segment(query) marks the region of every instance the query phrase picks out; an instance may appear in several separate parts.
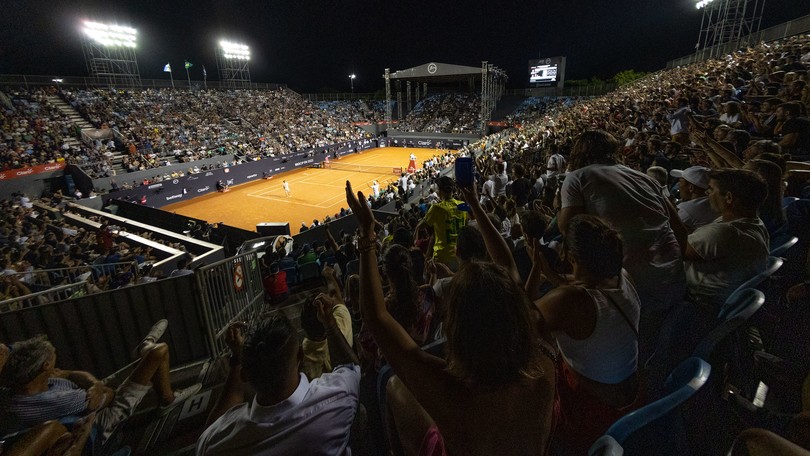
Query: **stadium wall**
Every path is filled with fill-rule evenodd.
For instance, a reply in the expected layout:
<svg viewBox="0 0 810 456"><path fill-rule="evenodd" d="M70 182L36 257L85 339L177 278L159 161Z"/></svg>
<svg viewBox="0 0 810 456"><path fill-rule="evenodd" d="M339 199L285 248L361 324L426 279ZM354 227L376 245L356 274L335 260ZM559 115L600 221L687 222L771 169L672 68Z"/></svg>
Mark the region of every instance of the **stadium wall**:
<svg viewBox="0 0 810 456"><path fill-rule="evenodd" d="M480 135L471 135L436 133L402 132L392 129L388 129L388 138L381 138L381 147L387 146L390 147L413 147L434 148L438 142L443 143L444 147L457 150L480 139Z"/></svg>
<svg viewBox="0 0 810 456"><path fill-rule="evenodd" d="M271 176L295 169L308 166L322 161L326 150L335 146L328 146L278 157L259 160L225 168L221 168L173 179L166 180L145 186L141 185L130 190L121 190L107 194L102 197L105 206L109 201L117 199L139 202L145 196L147 205L158 208L178 201L189 200L216 191L216 182L220 179L232 186L250 182L262 178L265 174ZM362 140L343 143L338 148L339 156L348 153L354 149L365 150L378 147L376 140Z"/></svg>
<svg viewBox="0 0 810 456"><path fill-rule="evenodd" d="M38 197L44 192L51 189L51 185L48 181L55 178L60 178L65 174L63 169L36 174L26 175L0 181L0 198L7 199L11 199L11 193L23 192L32 197ZM4 172L12 173L15 170L9 170Z"/></svg>
<svg viewBox="0 0 810 456"><path fill-rule="evenodd" d="M201 167L205 165L215 165L219 162L227 161L232 163L234 159L233 153L185 163L174 164L130 173L120 174L116 176L93 179L93 185L96 190L103 189L109 189L111 180L115 179L118 184L121 185L132 180L138 184L144 179L176 171L187 172L188 169L196 166Z"/></svg>

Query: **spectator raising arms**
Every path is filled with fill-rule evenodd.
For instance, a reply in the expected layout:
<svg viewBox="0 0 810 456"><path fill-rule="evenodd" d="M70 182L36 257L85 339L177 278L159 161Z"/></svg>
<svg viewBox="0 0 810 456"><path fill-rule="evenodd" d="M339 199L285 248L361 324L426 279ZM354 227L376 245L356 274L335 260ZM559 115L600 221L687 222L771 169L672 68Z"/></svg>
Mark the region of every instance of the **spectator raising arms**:
<svg viewBox="0 0 810 456"><path fill-rule="evenodd" d="M516 281L517 271L507 246L478 203L474 190L466 189L465 197L478 216L490 254L498 263L473 262L461 269L455 277L447 299L447 314L444 322L447 339L447 360L424 353L387 310L377 261L375 221L362 192L355 195L348 180L346 190L348 203L357 216L360 226L360 303L364 322L398 377L389 384L390 404L402 446L419 449L421 444L437 448L446 447L447 453L479 455L543 454L547 449L551 432L554 386L554 363L541 350L540 339L531 316L529 299ZM404 415L408 426L400 426L401 422Z"/></svg>

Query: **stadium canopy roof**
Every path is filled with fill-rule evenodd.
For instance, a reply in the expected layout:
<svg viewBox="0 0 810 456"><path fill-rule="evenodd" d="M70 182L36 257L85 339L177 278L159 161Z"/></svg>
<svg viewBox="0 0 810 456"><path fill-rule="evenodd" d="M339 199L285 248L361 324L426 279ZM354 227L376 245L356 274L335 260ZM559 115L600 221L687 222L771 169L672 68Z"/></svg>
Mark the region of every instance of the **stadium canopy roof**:
<svg viewBox="0 0 810 456"><path fill-rule="evenodd" d="M483 70L479 67L473 67L435 62L430 62L425 64L411 68L397 71L390 74L390 79L413 80L423 82L428 82L457 81L465 77L474 76L480 77Z"/></svg>

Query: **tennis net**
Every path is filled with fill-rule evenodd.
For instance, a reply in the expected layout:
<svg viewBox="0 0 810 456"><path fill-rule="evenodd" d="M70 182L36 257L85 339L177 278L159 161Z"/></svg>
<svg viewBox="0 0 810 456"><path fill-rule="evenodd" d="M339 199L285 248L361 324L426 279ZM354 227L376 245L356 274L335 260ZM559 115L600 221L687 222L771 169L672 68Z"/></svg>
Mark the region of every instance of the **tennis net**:
<svg viewBox="0 0 810 456"><path fill-rule="evenodd" d="M346 164L344 163L326 162L321 163L321 168L326 169L367 173L380 174L393 174L400 175L403 171L402 167L390 167L370 165Z"/></svg>

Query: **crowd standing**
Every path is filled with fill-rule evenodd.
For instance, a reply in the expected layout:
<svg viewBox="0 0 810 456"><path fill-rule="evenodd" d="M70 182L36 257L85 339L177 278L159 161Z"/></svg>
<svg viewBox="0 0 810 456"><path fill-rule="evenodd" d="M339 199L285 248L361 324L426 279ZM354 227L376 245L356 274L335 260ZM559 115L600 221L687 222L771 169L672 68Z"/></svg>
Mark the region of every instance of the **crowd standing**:
<svg viewBox="0 0 810 456"><path fill-rule="evenodd" d="M748 278L764 270L770 250L807 221L792 226L781 205L783 192L808 197L806 157L810 155L808 70L810 66L810 38L796 37L744 50L724 58L659 72L604 96L553 107L553 111L524 120L520 128L485 138L462 152L477 158L474 184L458 187L450 176L433 177L436 197L418 204L404 204L385 225L374 219L365 184L346 182L347 205L358 221L357 232L332 234L327 226L325 241L275 250L275 257L265 255L267 300L276 305L286 297L279 274L305 264L317 264L326 285L302 310L303 343L290 321L278 312L255 321L231 323L224 337L231 351L228 378L196 447L197 454L344 454L363 445L352 425L361 409L368 417L370 446L376 454L582 454L617 419L656 398L657 386L642 383L642 371L658 350L667 318L686 307L694 311L694 327L685 328L677 342L683 346L699 341L701 327L710 327L727 297ZM0 398L0 410L19 412L19 405L56 386L53 350L28 341L8 355L2 378L12 386ZM775 434L746 432L736 444L753 455L763 441L779 441ZM149 380L165 405L177 395L168 384L150 375L132 382L146 388ZM801 276L784 296L806 306L810 291ZM808 448L806 421L799 419L786 437ZM92 399L95 382L74 381L60 387ZM805 354L789 361L804 373L810 370ZM79 405L90 411L105 406L89 399ZM437 353L420 348L435 341L444 348ZM369 393L381 377L383 395ZM42 413L31 424L59 417ZM145 348L154 345L160 335L145 338ZM799 344L805 334L790 334ZM246 398L246 385L256 395Z"/></svg>

